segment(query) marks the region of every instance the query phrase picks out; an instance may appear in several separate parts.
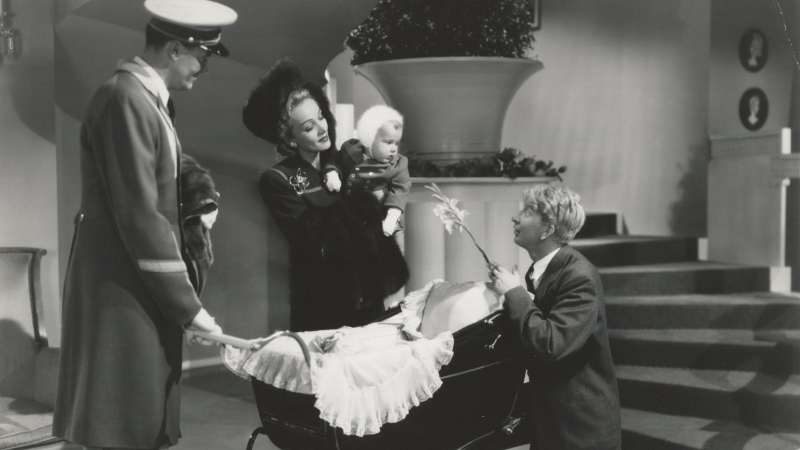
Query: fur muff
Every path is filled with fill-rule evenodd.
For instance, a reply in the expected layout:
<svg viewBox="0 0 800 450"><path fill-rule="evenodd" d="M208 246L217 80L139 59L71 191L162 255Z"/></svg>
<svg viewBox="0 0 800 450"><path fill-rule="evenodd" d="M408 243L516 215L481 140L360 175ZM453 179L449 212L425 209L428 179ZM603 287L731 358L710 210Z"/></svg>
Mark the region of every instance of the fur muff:
<svg viewBox="0 0 800 450"><path fill-rule="evenodd" d="M300 218L298 225L300 234L305 237L292 246L291 263L291 330L299 331L337 328L343 324L353 326L362 325L377 317L383 310L383 300L404 286L410 273L395 238L384 236L381 221L386 214L384 209L373 195L365 193L345 202L340 202L326 208L309 209Z"/></svg>
<svg viewBox="0 0 800 450"><path fill-rule="evenodd" d="M212 212L218 209L219 196L209 170L204 168L193 158L185 153L181 155L181 185L182 221L184 240L184 254L191 280L199 296L205 283L207 274L213 262L212 244L209 231L202 222L201 216Z"/></svg>
<svg viewBox="0 0 800 450"><path fill-rule="evenodd" d="M366 303L371 304L379 302L398 291L408 281L409 273L405 260L394 237L385 235L381 224L386 215L386 209L371 192L361 192L345 199L345 204L353 215L362 221L359 225L360 239L354 242L361 281L363 298Z"/></svg>

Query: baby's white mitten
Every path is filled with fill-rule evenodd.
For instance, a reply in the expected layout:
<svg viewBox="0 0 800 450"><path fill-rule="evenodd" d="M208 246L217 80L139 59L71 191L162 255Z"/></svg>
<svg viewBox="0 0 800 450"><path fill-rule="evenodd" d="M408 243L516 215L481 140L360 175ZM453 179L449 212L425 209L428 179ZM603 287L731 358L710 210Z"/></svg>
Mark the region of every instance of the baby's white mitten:
<svg viewBox="0 0 800 450"><path fill-rule="evenodd" d="M393 208L388 208L387 215L382 224L384 233L386 236L390 236L394 234L400 217L402 213L401 209Z"/></svg>
<svg viewBox="0 0 800 450"><path fill-rule="evenodd" d="M325 176L325 182L327 187L330 192L338 192L341 188L341 183L340 178L338 172L334 171L328 171Z"/></svg>

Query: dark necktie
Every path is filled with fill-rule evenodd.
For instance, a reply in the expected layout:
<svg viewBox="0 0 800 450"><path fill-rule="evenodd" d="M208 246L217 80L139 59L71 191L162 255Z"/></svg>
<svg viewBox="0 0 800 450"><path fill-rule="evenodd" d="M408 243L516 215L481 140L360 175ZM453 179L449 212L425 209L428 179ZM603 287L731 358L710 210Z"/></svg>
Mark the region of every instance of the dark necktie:
<svg viewBox="0 0 800 450"><path fill-rule="evenodd" d="M168 114L173 125L174 125L175 119L175 109L173 100L170 98L167 103Z"/></svg>
<svg viewBox="0 0 800 450"><path fill-rule="evenodd" d="M532 279L533 271L533 266L531 266L524 278L526 282L526 286L528 291L532 293L535 293L535 288L534 283Z"/></svg>

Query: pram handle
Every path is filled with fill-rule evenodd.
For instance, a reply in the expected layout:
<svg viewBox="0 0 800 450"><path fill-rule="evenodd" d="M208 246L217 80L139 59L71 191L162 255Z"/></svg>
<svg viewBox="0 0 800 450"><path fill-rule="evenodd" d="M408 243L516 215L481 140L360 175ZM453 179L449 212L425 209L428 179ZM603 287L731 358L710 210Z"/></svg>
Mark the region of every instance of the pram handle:
<svg viewBox="0 0 800 450"><path fill-rule="evenodd" d="M192 331L197 336L210 341L227 345L237 348L256 351L261 349L267 344L277 338L284 336L291 337L300 345L306 363L310 368L311 364L309 350L304 340L298 334L288 331L279 331L268 337L250 340L240 338L223 334L198 331Z"/></svg>
<svg viewBox="0 0 800 450"><path fill-rule="evenodd" d="M223 334L192 330L192 333L203 339L217 343L228 345L241 349L250 349L253 344L253 341Z"/></svg>

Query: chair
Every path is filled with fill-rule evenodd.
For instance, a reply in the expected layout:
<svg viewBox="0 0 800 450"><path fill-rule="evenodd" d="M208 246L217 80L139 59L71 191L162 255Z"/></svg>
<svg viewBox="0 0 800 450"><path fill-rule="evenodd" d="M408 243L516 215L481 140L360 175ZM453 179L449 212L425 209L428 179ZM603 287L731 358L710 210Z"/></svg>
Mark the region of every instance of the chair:
<svg viewBox="0 0 800 450"><path fill-rule="evenodd" d="M0 449L34 448L43 449L81 449L51 435L53 407L56 395L59 349L49 347L44 322L40 275L41 257L46 254L46 250L35 248L14 248L0 247Z"/></svg>

